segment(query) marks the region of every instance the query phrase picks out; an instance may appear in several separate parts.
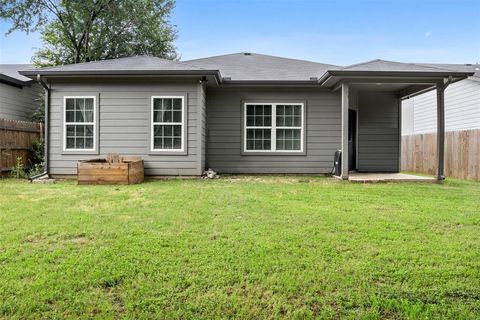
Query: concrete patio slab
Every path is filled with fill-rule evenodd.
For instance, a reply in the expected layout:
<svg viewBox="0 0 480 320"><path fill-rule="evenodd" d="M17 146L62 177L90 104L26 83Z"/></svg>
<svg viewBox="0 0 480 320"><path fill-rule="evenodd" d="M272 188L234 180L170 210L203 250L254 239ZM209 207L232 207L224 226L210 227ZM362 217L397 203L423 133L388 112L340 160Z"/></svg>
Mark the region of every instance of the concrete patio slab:
<svg viewBox="0 0 480 320"><path fill-rule="evenodd" d="M348 180L352 182L364 183L387 182L438 182L435 178L427 176L421 176L412 174L398 173L350 173Z"/></svg>

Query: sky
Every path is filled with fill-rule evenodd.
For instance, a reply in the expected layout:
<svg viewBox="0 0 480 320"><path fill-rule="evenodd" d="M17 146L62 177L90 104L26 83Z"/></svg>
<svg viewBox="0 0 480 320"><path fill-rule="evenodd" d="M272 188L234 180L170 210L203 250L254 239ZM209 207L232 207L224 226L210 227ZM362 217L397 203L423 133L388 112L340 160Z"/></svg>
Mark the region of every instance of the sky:
<svg viewBox="0 0 480 320"><path fill-rule="evenodd" d="M294 0L178 0L170 20L178 29L178 38L175 43L182 60L239 52L253 52L340 65L347 65L374 59L382 59L406 62L459 63L480 63L480 0ZM9 22L0 20L0 63L28 63L36 49L41 46L40 35L35 33L27 35L17 31L5 36L10 26Z"/></svg>

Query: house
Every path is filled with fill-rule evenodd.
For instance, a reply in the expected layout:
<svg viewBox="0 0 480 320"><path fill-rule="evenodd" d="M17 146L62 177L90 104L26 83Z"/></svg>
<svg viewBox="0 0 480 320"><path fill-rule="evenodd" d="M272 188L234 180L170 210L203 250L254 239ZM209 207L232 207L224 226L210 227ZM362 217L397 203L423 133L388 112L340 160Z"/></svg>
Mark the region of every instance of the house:
<svg viewBox="0 0 480 320"><path fill-rule="evenodd" d="M466 78L474 73L413 64L376 60L345 67L245 52L180 62L144 56L77 64L23 71L21 74L40 81L47 93L47 172L54 176L75 175L77 161L111 153L142 156L145 162L145 174L154 176L177 175L200 175L205 167L210 167L219 172L238 173L280 173L316 174L332 172L334 152L341 149L341 178L348 179L350 169L365 172L398 172L400 168L401 107L400 100L428 89L439 88L437 112L443 116L443 91L447 85ZM443 151L438 156L438 179L443 179ZM438 121L438 129L443 130L444 121ZM444 148L441 134L438 141L439 147Z"/></svg>
<svg viewBox="0 0 480 320"><path fill-rule="evenodd" d="M423 65L458 71L475 72L473 76L453 84L448 87L445 92L445 127L446 131L456 131L474 129L480 129L480 64L425 64ZM433 90L428 92L403 101L402 106L402 135L411 135L436 132L436 96Z"/></svg>
<svg viewBox="0 0 480 320"><path fill-rule="evenodd" d="M33 80L18 73L18 71L31 68L34 66L27 64L0 64L0 119L10 119L27 121L30 113L37 111L40 105L40 94L43 92L41 86Z"/></svg>

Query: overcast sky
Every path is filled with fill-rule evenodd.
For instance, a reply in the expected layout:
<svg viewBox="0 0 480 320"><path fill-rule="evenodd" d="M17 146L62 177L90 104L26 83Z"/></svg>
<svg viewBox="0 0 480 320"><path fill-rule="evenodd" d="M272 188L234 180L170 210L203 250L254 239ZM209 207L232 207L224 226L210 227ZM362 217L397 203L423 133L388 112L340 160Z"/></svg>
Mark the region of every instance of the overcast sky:
<svg viewBox="0 0 480 320"><path fill-rule="evenodd" d="M179 33L176 45L183 60L228 53L247 51L342 65L346 65L377 58L408 62L480 63L480 0L335 0L178 0L172 16L172 23L177 26ZM8 36L4 35L10 26L6 21L0 21L0 63L28 63L36 47L41 45L39 35L16 32Z"/></svg>

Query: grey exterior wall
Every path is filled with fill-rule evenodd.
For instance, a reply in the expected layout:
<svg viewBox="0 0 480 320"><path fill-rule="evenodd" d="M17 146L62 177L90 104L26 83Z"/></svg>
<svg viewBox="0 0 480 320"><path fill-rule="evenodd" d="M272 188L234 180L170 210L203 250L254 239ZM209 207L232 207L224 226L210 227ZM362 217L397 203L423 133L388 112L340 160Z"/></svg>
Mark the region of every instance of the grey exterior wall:
<svg viewBox="0 0 480 320"><path fill-rule="evenodd" d="M450 85L445 92L445 125L446 131L452 131L474 129L480 129L480 81L476 80L466 79ZM404 101L402 105L403 110L402 115L402 135L416 134L436 132L436 91L431 91ZM404 111L410 108L412 109L413 115Z"/></svg>
<svg viewBox="0 0 480 320"><path fill-rule="evenodd" d="M109 79L86 79L51 80L50 137L50 173L54 175L67 175L76 174L77 160L89 159L104 156L108 153L118 153L122 155L139 155L145 160L145 175L197 175L201 174L202 141L198 139L199 134L199 125L204 117L204 107L199 99L203 93L199 91L202 87L198 83L198 79L174 79L164 80L153 78ZM150 149L150 124L151 98L155 95L186 95L185 105L187 114L186 152L182 154L151 154ZM78 96L91 94L98 95L98 134L99 138L98 153L67 154L63 150L62 121L64 96Z"/></svg>
<svg viewBox="0 0 480 320"><path fill-rule="evenodd" d="M377 92L361 91L358 95L358 160L357 164L358 171L367 172L399 172L399 101L395 94L386 92Z"/></svg>
<svg viewBox="0 0 480 320"><path fill-rule="evenodd" d="M40 104L39 100L41 91L43 92L41 86L35 83L30 86L25 86L21 88L0 82L0 118L26 121L28 118L28 114L37 110Z"/></svg>
<svg viewBox="0 0 480 320"><path fill-rule="evenodd" d="M316 88L288 87L223 87L219 88L207 88L207 122L208 126L207 149L207 166L219 172L232 173L295 173L302 174L331 172L334 152L341 147L341 97L339 92L334 93ZM243 130L242 115L242 101L255 101L281 102L285 101L298 102L304 102L306 110L305 128L306 132L305 141L306 151L301 155L283 155L279 154L265 155L242 154L242 135Z"/></svg>

